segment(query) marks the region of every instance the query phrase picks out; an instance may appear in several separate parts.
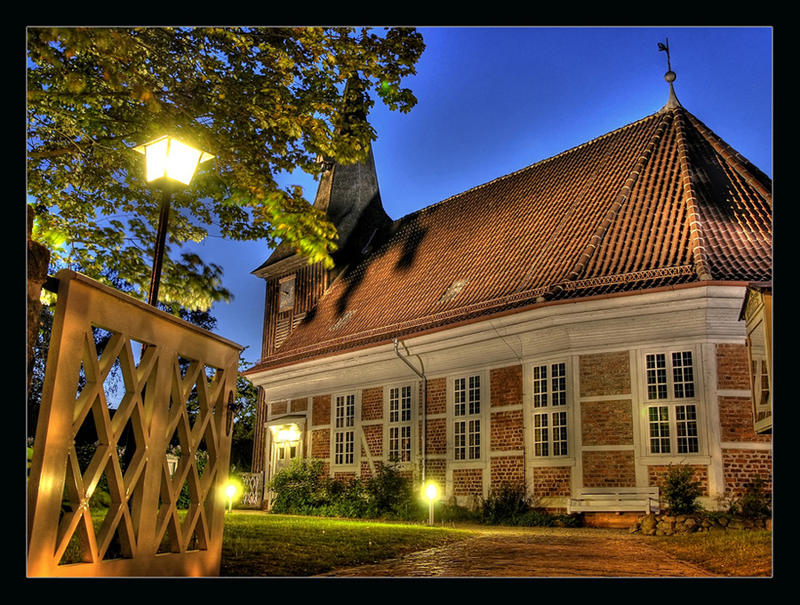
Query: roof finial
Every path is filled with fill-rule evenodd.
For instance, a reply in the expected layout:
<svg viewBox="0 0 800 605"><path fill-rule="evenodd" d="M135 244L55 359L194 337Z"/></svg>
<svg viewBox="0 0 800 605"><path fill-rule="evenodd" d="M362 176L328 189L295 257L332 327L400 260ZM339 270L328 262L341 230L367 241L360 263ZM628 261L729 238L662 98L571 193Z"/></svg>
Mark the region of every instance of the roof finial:
<svg viewBox="0 0 800 605"><path fill-rule="evenodd" d="M669 84L669 96L668 101L665 107L672 108L680 106L680 103L677 98L674 91L673 84L676 78L676 74L671 70L669 44L667 37L665 43L658 42L658 47L659 51L665 51L667 56L667 62L668 70L665 75L665 79Z"/></svg>

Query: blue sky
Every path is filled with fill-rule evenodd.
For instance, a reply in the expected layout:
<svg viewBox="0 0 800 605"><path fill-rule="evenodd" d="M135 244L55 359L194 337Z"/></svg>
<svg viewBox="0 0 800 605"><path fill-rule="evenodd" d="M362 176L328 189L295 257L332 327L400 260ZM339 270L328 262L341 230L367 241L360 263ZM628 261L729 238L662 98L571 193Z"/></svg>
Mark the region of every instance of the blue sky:
<svg viewBox="0 0 800 605"><path fill-rule="evenodd" d="M407 114L386 110L378 100L369 117L378 137L373 147L382 202L393 220L478 185L547 158L658 111L667 102L667 54L658 50L658 43L669 39L671 66L677 77L673 87L682 105L765 173L772 177L772 28L657 27L639 28L553 28L439 27L419 28L427 45L414 76L404 84L415 92L419 104ZM232 303L217 303L211 311L218 321L216 333L248 347L244 357L254 364L260 355L265 282L249 273L265 260L270 250L261 242L233 242L213 237L194 247L206 261L224 267L224 284L235 294ZM284 184L302 184L307 199L313 201L317 184L307 175L293 174L283 179Z"/></svg>

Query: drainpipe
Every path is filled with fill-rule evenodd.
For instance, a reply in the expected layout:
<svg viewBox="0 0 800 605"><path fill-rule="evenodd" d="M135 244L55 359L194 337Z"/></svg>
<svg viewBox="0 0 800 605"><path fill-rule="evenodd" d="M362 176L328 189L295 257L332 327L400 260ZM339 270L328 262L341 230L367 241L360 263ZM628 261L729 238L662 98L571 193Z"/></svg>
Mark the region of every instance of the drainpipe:
<svg viewBox="0 0 800 605"><path fill-rule="evenodd" d="M426 478L426 430L427 408L427 379L424 373L424 364L419 356L422 371L417 370L399 351L399 341L394 338L394 350L397 357L403 361L422 381L422 454L421 481L424 486ZM408 355L408 350L403 343L403 347Z"/></svg>

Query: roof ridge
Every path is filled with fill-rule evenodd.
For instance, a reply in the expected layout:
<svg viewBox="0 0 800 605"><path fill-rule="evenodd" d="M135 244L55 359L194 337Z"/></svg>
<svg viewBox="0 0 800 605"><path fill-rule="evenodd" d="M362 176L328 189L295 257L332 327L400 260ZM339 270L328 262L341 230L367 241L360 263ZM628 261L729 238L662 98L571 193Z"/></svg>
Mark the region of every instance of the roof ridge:
<svg viewBox="0 0 800 605"><path fill-rule="evenodd" d="M682 184L684 191L683 199L687 209L686 218L689 230L689 239L693 261L699 280L704 281L712 279L705 248L705 240L699 214L695 202L696 198L695 189L692 183L692 171L690 162L689 149L683 121L685 111L682 107L671 111L675 118L677 152Z"/></svg>
<svg viewBox="0 0 800 605"><path fill-rule="evenodd" d="M454 199L477 190L479 190L543 164L560 158L624 130L634 127L647 120L652 119L661 114L661 110L651 114L589 140L585 142L548 157L506 174L447 197L439 201L409 213L397 219L393 220L393 225L408 219L413 216L432 209L436 207L444 204Z"/></svg>
<svg viewBox="0 0 800 605"><path fill-rule="evenodd" d="M557 283L551 285L542 298L546 300L556 295L563 290L565 282L574 281L579 277L603 240L610 226L616 218L620 210L628 200L633 187L652 156L659 141L663 140L664 134L673 117L671 113L658 112L652 115L660 115L660 119L648 143L645 147L622 187L614 198L602 221L597 225L588 243L571 270L564 279Z"/></svg>

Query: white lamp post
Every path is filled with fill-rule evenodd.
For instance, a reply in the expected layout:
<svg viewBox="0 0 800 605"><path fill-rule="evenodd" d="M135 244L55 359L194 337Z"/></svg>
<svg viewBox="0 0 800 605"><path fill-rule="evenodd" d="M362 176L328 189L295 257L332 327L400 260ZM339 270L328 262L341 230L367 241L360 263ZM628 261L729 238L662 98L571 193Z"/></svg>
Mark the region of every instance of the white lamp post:
<svg viewBox="0 0 800 605"><path fill-rule="evenodd" d="M166 135L132 149L145 156L147 182L159 181L165 183L170 179L188 185L200 163L211 159L215 156L194 148L168 135ZM169 196L166 191L162 197L148 300L149 304L156 306L167 233L167 226L169 215Z"/></svg>

